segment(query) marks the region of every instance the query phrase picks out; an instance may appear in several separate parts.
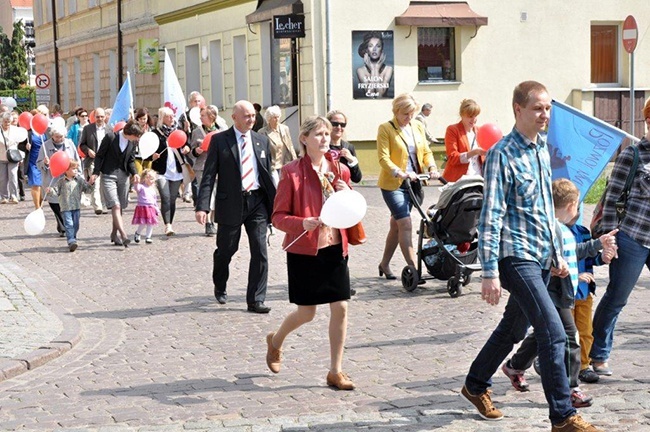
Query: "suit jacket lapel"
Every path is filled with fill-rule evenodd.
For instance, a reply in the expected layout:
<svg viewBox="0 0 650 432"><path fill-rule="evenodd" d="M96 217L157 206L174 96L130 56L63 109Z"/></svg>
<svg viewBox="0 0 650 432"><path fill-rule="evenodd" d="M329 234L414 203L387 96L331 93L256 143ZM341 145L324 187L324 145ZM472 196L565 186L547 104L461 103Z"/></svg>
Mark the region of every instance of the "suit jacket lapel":
<svg viewBox="0 0 650 432"><path fill-rule="evenodd" d="M229 134L227 142L229 142L229 146L234 158L238 165L240 164L240 155L237 137L234 126L223 133Z"/></svg>

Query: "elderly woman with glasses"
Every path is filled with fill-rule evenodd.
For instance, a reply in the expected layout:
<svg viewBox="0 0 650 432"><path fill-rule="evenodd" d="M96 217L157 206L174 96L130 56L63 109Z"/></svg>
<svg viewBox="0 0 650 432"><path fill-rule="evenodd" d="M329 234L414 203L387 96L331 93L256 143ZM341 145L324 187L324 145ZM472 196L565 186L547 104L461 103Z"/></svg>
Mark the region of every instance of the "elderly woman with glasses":
<svg viewBox="0 0 650 432"><path fill-rule="evenodd" d="M342 140L347 124L347 117L341 111L333 110L327 114L327 118L330 122L332 126L330 148L333 158L344 164L349 168L351 175L351 181L358 184L362 178L362 173L359 165L354 146L346 141Z"/></svg>
<svg viewBox="0 0 650 432"><path fill-rule="evenodd" d="M45 141L41 146L36 164L41 171L41 183L45 189L52 186L53 180L50 171L50 159L57 151L64 151L68 156L71 161L74 160L81 164L79 155L73 142L67 138L67 129L62 125L53 125L50 130L51 138ZM50 191L45 197L54 215L57 222L57 227L60 237L65 237L65 228L60 208L58 195Z"/></svg>
<svg viewBox="0 0 650 432"><path fill-rule="evenodd" d="M279 179L278 174L282 166L298 158L292 141L289 128L287 126L280 123L281 113L280 106L274 105L266 109L265 118L268 125L260 129L259 133L267 136L271 145L272 156L273 180L277 186Z"/></svg>
<svg viewBox="0 0 650 432"><path fill-rule="evenodd" d="M221 132L227 129L228 127L224 119L218 115L219 112L217 107L213 105L209 105L200 109L200 113L201 127L196 127L192 132L190 142L191 151L190 155L194 158L194 163L193 167L197 185L200 185L208 152L202 148L203 141L208 134ZM216 234L216 230L214 226L214 219L215 191L213 188L213 195L210 201L210 209L205 227L205 236L212 236ZM198 192L193 195L198 197Z"/></svg>

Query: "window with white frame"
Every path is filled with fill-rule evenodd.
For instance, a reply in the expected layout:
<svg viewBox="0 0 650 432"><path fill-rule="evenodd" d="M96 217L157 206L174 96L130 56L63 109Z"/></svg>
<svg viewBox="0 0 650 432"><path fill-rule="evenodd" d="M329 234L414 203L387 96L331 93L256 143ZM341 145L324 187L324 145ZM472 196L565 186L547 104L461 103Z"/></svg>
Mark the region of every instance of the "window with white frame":
<svg viewBox="0 0 650 432"><path fill-rule="evenodd" d="M68 5L68 16L77 12L77 0L69 0Z"/></svg>
<svg viewBox="0 0 650 432"><path fill-rule="evenodd" d="M430 82L457 81L455 44L455 29L452 27L419 27L418 32L418 78L419 82Z"/></svg>

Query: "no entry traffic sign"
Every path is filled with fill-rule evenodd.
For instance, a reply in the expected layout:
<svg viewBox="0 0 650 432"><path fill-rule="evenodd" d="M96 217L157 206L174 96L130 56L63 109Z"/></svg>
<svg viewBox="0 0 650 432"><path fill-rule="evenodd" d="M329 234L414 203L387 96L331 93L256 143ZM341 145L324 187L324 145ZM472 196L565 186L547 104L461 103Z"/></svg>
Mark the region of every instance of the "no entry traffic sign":
<svg viewBox="0 0 650 432"><path fill-rule="evenodd" d="M38 88L43 89L49 88L50 83L50 79L48 75L43 73L44 74L40 74L35 77L35 83Z"/></svg>
<svg viewBox="0 0 650 432"><path fill-rule="evenodd" d="M626 51L630 54L634 52L637 45L638 35L638 29L636 21L633 16L629 15L625 20L623 26L623 32L622 37L623 45Z"/></svg>

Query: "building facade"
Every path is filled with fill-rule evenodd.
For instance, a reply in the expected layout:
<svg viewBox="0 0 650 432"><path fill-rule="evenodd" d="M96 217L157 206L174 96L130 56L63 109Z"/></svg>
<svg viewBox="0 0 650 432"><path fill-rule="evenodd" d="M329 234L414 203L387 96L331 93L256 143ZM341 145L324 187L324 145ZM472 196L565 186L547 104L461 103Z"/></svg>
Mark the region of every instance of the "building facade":
<svg viewBox="0 0 650 432"><path fill-rule="evenodd" d="M37 70L54 75L54 39L58 50L59 101L66 110L77 104L88 106L110 106L119 86L119 76L131 71L136 106L159 107L162 96L162 73L140 72L138 42L144 38L166 48L185 94L197 89L229 119L229 110L238 99L248 99L265 107L276 104L283 108L285 121L295 135L302 118L337 108L349 117L345 136L358 147L365 173L378 171L374 142L378 125L392 117L391 98L403 92L413 93L418 101L434 105L427 125L434 136L443 137L446 126L459 121L458 109L463 98L474 98L482 107L479 123L495 123L508 133L514 122L511 105L512 88L523 80L534 79L546 84L553 97L630 131L630 55L622 48L623 23L627 15L635 16L639 27L635 61L636 136L644 133L640 110L644 101L650 94L650 76L640 72L650 69L649 21L650 3L631 0L595 3L589 0L533 2L505 2L501 0L436 1L400 0L187 0L181 3L158 0L34 0L37 40ZM305 37L275 38L274 33L303 29ZM118 21L122 42L122 74L118 74Z"/></svg>

